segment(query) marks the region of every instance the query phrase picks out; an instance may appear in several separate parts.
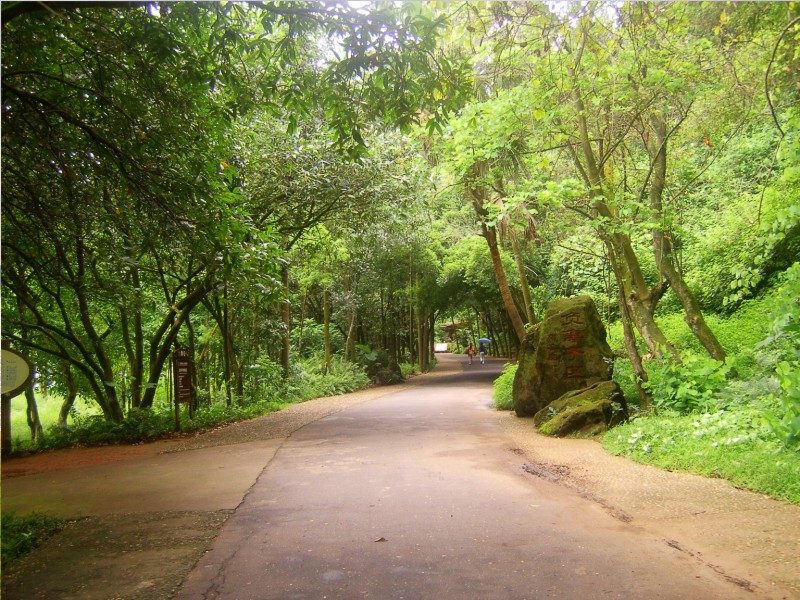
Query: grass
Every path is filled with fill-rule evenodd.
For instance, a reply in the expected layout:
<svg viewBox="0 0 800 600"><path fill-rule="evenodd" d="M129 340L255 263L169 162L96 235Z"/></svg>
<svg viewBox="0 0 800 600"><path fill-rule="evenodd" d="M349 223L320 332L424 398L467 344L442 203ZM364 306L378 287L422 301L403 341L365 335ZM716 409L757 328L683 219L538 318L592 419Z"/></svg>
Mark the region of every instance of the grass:
<svg viewBox="0 0 800 600"><path fill-rule="evenodd" d="M58 518L41 513L34 512L21 517L8 513L2 513L2 567L3 571L9 565L37 547L47 539L62 529L64 521Z"/></svg>
<svg viewBox="0 0 800 600"><path fill-rule="evenodd" d="M671 470L688 472L708 477L726 478L737 486L800 505L800 453L786 450L763 424L761 412L772 407L752 405L710 413L679 415L654 415L632 421L605 433L602 446L611 454L627 456L633 460Z"/></svg>
<svg viewBox="0 0 800 600"><path fill-rule="evenodd" d="M45 434L35 446L31 441L25 413L27 404L23 395L12 400L12 426L13 448L15 452L60 448L81 445L93 446L120 443L134 443L161 438L175 433L174 412L162 395L157 397L153 410L128 410L124 422L116 423L105 420L95 404L78 399L69 419L68 428L57 428L56 424L62 400L56 395L40 396L37 400L40 418ZM291 404L316 398L347 393L367 386L370 382L360 367L338 359L332 361L330 371L324 375L322 361L311 359L295 363L290 380L258 387L257 399L235 399L230 407L223 397L212 399L205 392L193 420L189 419L186 409L182 408L181 423L182 431L187 432L212 428L223 424L249 419L282 409Z"/></svg>
<svg viewBox="0 0 800 600"><path fill-rule="evenodd" d="M704 353L679 314L660 316L659 321L668 337L689 360L678 370L656 362L646 363L654 398L669 399L658 412L650 414L637 412L638 406L633 405L634 420L609 432L604 436L603 445L612 454L623 455L642 463L730 480L734 485L800 505L800 448L784 445L764 415L781 415L781 390L776 377L775 364L798 352L791 337L786 336L772 344L761 344L770 334L770 317L777 300L778 291L774 290L762 297L744 302L731 316L707 315L706 320L728 352L727 367L733 367L732 377L712 383L695 359ZM629 361L616 360L615 376L630 403L638 402ZM692 410L675 411L669 409L687 405L671 401L691 393L703 395L700 402L688 405ZM609 328L609 340L614 348L622 345L621 326L615 325Z"/></svg>
<svg viewBox="0 0 800 600"><path fill-rule="evenodd" d="M513 382L518 366L516 363L507 363L504 368L501 374L494 382L493 398L495 406L498 410L513 410L513 399L512 392Z"/></svg>
<svg viewBox="0 0 800 600"><path fill-rule="evenodd" d="M11 428L12 436L15 446L28 444L30 438L30 430L28 426L26 414L27 404L26 397L22 394L13 398L11 402ZM63 400L61 396L54 394L36 394L37 408L40 420L45 431L56 425ZM94 403L87 402L78 397L74 407L74 413L88 417L101 414L99 407Z"/></svg>

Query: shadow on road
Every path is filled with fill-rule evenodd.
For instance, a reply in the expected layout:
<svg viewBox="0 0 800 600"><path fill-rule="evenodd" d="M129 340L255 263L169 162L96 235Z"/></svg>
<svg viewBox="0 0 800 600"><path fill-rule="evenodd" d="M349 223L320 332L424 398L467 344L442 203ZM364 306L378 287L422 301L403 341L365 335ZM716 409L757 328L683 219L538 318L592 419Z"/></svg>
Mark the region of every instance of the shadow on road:
<svg viewBox="0 0 800 600"><path fill-rule="evenodd" d="M426 385L445 386L457 383L462 385L466 382L473 382L477 384L490 384L498 377L509 360L502 358L487 358L485 364L481 364L479 359L475 358L471 366L466 355L445 353L436 355L438 365L430 372L434 377L424 379Z"/></svg>

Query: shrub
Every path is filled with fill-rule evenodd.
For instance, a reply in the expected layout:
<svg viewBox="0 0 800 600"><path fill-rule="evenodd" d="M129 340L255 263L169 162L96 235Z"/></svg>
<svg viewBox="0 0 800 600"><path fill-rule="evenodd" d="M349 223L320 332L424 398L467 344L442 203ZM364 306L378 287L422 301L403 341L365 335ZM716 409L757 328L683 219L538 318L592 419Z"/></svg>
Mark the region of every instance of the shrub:
<svg viewBox="0 0 800 600"><path fill-rule="evenodd" d="M34 512L22 517L17 517L11 513L2 513L2 569L6 568L8 564L20 558L37 547L49 537L61 530L63 523L61 519L41 513Z"/></svg>
<svg viewBox="0 0 800 600"><path fill-rule="evenodd" d="M292 401L305 401L310 399L341 394L353 391L368 385L369 381L362 367L356 364L346 361L340 356L331 357L330 369L326 374L323 356L318 356L303 360L297 361L293 364L291 377L287 383L288 399Z"/></svg>
<svg viewBox="0 0 800 600"><path fill-rule="evenodd" d="M800 362L796 361L792 363L783 361L776 366L776 374L783 393L779 396L780 410L777 414L773 412L764 412L764 419L774 433L786 448L800 450Z"/></svg>
<svg viewBox="0 0 800 600"><path fill-rule="evenodd" d="M781 387L782 392L777 400L781 409L777 412L766 412L764 418L774 433L786 447L800 450L800 290L800 263L795 263L786 273L785 283L780 289L780 293L772 314L770 334L759 346L760 348L777 347L782 359L775 366L775 375ZM769 397L775 401L774 396Z"/></svg>
<svg viewBox="0 0 800 600"><path fill-rule="evenodd" d="M495 407L499 410L511 410L513 407L513 401L512 390L514 378L517 370L517 364L513 363L507 363L504 368L502 374L493 382L493 396Z"/></svg>
<svg viewBox="0 0 800 600"><path fill-rule="evenodd" d="M682 365L665 359L661 364L657 378L647 382L646 387L650 388L655 406L659 409L665 409L681 413L712 410L715 405L715 394L724 387L729 369L724 363L703 355L685 354Z"/></svg>

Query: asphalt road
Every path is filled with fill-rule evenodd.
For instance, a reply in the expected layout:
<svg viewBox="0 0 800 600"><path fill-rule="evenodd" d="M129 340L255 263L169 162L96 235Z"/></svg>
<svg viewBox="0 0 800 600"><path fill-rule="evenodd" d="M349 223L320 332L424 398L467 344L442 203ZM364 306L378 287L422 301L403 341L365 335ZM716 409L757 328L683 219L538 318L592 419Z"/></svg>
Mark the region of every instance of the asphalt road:
<svg viewBox="0 0 800 600"><path fill-rule="evenodd" d="M751 594L653 536L610 516L602 507L571 490L523 472L513 445L496 420L485 418L490 407L491 381L499 373L500 363L467 366L451 362L449 374L353 407L302 427L283 443L175 596L178 600L355 599L492 599L690 598L715 599L752 598Z"/></svg>
<svg viewBox="0 0 800 600"><path fill-rule="evenodd" d="M2 571L2 598L10 600L222 600L401 598L417 600L540 599L800 599L800 507L734 488L726 481L660 470L606 454L596 441L539 436L530 421L490 408L491 383L504 364L499 360L469 366L464 356L441 355L434 371L401 384L297 404L282 411L195 436L135 446L73 449L2 461L2 512L46 512L70 519L64 529L23 560Z"/></svg>

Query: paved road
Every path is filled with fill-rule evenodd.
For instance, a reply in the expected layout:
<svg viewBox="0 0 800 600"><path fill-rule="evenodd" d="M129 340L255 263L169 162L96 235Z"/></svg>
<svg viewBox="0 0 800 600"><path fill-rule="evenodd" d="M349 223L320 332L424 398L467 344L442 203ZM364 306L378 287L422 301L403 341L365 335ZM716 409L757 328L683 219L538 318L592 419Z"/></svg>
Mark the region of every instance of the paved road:
<svg viewBox="0 0 800 600"><path fill-rule="evenodd" d="M312 401L195 437L130 447L74 449L2 462L2 511L42 511L73 518L64 530L18 564L3 570L2 598L6 599L251 600L278 598L476 599L713 598L800 599L800 508L734 488L728 482L659 470L606 454L596 442L537 435L529 420L490 410L491 381L503 366L500 361L468 366L463 357L444 355L434 371L401 385Z"/></svg>
<svg viewBox="0 0 800 600"><path fill-rule="evenodd" d="M194 568L174 598L182 600L353 599L419 599L670 598L748 598L753 596L664 542L609 516L598 504L582 498L570 490L524 473L511 441L495 419L486 418L490 400L490 383L500 364L464 366L450 362L451 375L440 376L424 386L406 389L353 407L313 423L294 433L278 450L210 549Z"/></svg>

